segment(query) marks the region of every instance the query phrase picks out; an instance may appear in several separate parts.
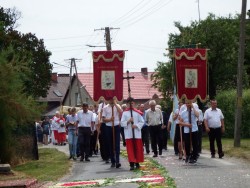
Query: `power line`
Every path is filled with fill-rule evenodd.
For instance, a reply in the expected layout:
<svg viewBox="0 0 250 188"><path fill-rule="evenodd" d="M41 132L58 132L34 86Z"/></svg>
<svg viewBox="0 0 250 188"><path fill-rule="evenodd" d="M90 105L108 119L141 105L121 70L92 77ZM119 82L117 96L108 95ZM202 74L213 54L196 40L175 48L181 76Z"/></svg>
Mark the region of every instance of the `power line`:
<svg viewBox="0 0 250 188"><path fill-rule="evenodd" d="M158 10L164 7L172 1L173 0L170 0L164 4L160 5L157 7L156 7L152 10L146 14L145 15L141 14L140 16L142 16L138 18L124 26L125 28L135 24L136 23L149 16L156 12ZM143 13L147 12L149 9L143 12Z"/></svg>
<svg viewBox="0 0 250 188"><path fill-rule="evenodd" d="M43 40L63 40L75 38L83 38L88 37L93 35L83 35L81 36L73 36L58 38L48 38Z"/></svg>
<svg viewBox="0 0 250 188"><path fill-rule="evenodd" d="M123 21L120 22L119 25L123 25L128 22L130 22L141 16L151 10L157 6L158 6L163 2L165 1L163 0L159 0L158 2L147 8L143 10L144 9L141 9L137 12L138 14L134 16L129 18L129 17Z"/></svg>
<svg viewBox="0 0 250 188"><path fill-rule="evenodd" d="M143 0L141 1L137 4L130 10L124 14L123 15L112 22L111 23L110 25L114 25L118 22L119 22L123 21L124 17L126 19L130 16L134 14L136 12L137 12L138 9L142 9L144 7L151 1L153 0L151 0L149 1L141 7L138 6L140 5L144 2L146 1Z"/></svg>

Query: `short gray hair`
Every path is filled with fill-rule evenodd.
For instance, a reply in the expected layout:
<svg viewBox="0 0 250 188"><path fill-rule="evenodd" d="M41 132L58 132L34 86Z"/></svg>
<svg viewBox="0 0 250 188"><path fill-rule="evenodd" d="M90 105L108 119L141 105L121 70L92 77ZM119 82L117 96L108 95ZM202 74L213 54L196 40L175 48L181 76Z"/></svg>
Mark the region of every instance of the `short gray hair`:
<svg viewBox="0 0 250 188"><path fill-rule="evenodd" d="M149 103L150 107L152 105L156 105L156 101L154 100L150 100Z"/></svg>
<svg viewBox="0 0 250 188"><path fill-rule="evenodd" d="M161 110L161 105L156 105L156 109L157 108Z"/></svg>

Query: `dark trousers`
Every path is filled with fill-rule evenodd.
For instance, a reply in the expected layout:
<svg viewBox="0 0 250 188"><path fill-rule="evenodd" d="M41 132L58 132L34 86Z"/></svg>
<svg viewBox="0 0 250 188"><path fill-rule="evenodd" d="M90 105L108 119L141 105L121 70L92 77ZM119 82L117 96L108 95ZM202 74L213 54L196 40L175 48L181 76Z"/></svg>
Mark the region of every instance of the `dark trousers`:
<svg viewBox="0 0 250 188"><path fill-rule="evenodd" d="M151 143L152 149L154 153L155 154L157 155L158 154L157 147L158 144L158 147L160 153L162 150L162 138L161 129L161 125L157 125L155 126L150 126L149 133L150 131Z"/></svg>
<svg viewBox="0 0 250 188"><path fill-rule="evenodd" d="M96 148L97 138L97 130L96 130L91 134L90 147L90 156L94 155L93 154L93 153L96 154L97 154L98 149Z"/></svg>
<svg viewBox="0 0 250 188"><path fill-rule="evenodd" d="M191 153L191 147L193 150L192 149L192 154L191 158L196 159L197 159L198 153L198 147L197 143L198 137L198 131L194 132L192 132L191 137L191 141L190 138L190 133L184 133L185 146L186 154L187 157L190 157ZM192 146L191 144L192 141Z"/></svg>
<svg viewBox="0 0 250 188"><path fill-rule="evenodd" d="M91 128L89 127L78 127L78 140L80 152L81 157L87 159L89 157L90 149L90 142L91 132Z"/></svg>
<svg viewBox="0 0 250 188"><path fill-rule="evenodd" d="M126 146L125 136L124 131L124 127L120 127L121 137L122 135L123 146Z"/></svg>
<svg viewBox="0 0 250 188"><path fill-rule="evenodd" d="M201 153L202 149L202 138L203 130L202 123L200 124L199 125L197 121L198 129L198 153Z"/></svg>
<svg viewBox="0 0 250 188"><path fill-rule="evenodd" d="M116 126L114 126L114 138L113 135L113 130L112 126L106 126L107 134L107 135L106 139L108 140L109 152L109 156L111 160L111 163L118 163L120 162L119 158L120 152L120 126L118 125ZM114 146L113 144L114 142Z"/></svg>
<svg viewBox="0 0 250 188"><path fill-rule="evenodd" d="M215 155L215 147L214 143L216 139L216 141L218 150L218 154L221 154L223 152L222 149L222 145L221 138L222 134L221 132L221 128L210 128L210 132L208 133L209 137L210 145L210 150L212 155Z"/></svg>
<svg viewBox="0 0 250 188"><path fill-rule="evenodd" d="M145 147L147 153L149 153L150 152L149 147L149 127L148 126L144 126L141 130L142 136L142 140L143 144Z"/></svg>
<svg viewBox="0 0 250 188"><path fill-rule="evenodd" d="M100 151L102 159L106 161L109 159L109 155L108 142L106 138L107 138L107 134L106 125L105 123L102 123L100 129L101 132L100 133L99 137Z"/></svg>
<svg viewBox="0 0 250 188"><path fill-rule="evenodd" d="M166 150L167 150L167 145L168 133L167 128L163 128L165 129L161 129L162 135L162 148Z"/></svg>

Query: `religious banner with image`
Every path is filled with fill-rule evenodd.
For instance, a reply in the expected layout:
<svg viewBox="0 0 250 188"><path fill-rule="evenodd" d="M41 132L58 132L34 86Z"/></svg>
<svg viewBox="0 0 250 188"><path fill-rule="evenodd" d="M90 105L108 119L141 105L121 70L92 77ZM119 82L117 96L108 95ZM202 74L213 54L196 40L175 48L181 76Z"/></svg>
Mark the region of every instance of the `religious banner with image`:
<svg viewBox="0 0 250 188"><path fill-rule="evenodd" d="M174 53L176 72L176 78L177 94L179 99L181 98L185 98L189 100L195 100L199 97L201 101L205 101L208 97L207 90L207 49L200 49L188 48L186 49L176 49L175 48Z"/></svg>
<svg viewBox="0 0 250 188"><path fill-rule="evenodd" d="M94 67L93 65L94 73L94 93L93 91L94 98L93 96L94 101L99 101L102 97L107 100L114 97L119 101L123 101L123 62L125 55L125 51L96 51L92 52L93 61Z"/></svg>

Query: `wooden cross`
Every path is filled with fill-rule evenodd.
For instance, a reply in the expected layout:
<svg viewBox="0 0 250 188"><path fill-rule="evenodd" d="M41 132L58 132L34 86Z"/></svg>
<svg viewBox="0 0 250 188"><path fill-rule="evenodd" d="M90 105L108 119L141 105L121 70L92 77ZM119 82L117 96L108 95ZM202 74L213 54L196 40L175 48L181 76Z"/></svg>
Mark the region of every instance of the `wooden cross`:
<svg viewBox="0 0 250 188"><path fill-rule="evenodd" d="M125 79L126 79L128 83L128 94L130 98L131 96L131 92L130 83L130 79L134 79L136 77L132 76L129 76L129 71L127 70L126 72L127 76L122 78Z"/></svg>

